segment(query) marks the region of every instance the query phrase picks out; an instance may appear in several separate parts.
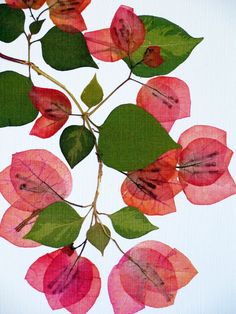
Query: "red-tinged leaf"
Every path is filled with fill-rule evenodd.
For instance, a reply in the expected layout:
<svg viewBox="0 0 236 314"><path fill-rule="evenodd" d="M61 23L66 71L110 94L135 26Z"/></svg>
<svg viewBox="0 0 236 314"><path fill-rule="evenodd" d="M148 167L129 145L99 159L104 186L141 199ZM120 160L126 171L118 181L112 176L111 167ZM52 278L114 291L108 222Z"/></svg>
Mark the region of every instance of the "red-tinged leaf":
<svg viewBox="0 0 236 314"><path fill-rule="evenodd" d="M42 117L38 118L35 123L30 133L31 134L43 138L47 138L55 134L66 122L71 112L71 104L68 98L64 94L59 91L53 89L41 88L34 86L30 93L30 97L34 105L41 113Z"/></svg>
<svg viewBox="0 0 236 314"><path fill-rule="evenodd" d="M76 0L63 0L56 2L53 0L47 0L47 3L49 7L50 17L52 21L57 27L66 32L73 33L74 33L86 30L86 25L82 16L81 13L86 7L90 4L91 0L78 1Z"/></svg>
<svg viewBox="0 0 236 314"><path fill-rule="evenodd" d="M163 59L160 53L161 49L159 46L149 46L146 51L144 55L143 63L147 65L152 68L155 68L162 64L164 60Z"/></svg>
<svg viewBox="0 0 236 314"><path fill-rule="evenodd" d="M191 127L181 134L181 135L178 142L182 147L183 149L187 147L187 145L196 139L201 138L207 138L214 139L226 146L227 145L226 141L226 137L227 135L225 131L215 127L204 125L196 125L192 127Z"/></svg>
<svg viewBox="0 0 236 314"><path fill-rule="evenodd" d="M23 239L26 234L30 231L36 219L36 217L29 221L23 228L18 231L17 232L16 227L20 225L23 221L29 217L29 213L28 212L19 210L11 206L12 207L8 208L3 216L0 226L0 236L4 238L8 241L17 246L22 247L36 247L40 245L40 244L30 240L24 239Z"/></svg>
<svg viewBox="0 0 236 314"><path fill-rule="evenodd" d="M20 0L6 0L6 3L13 8L18 9L22 9L31 8L36 10L42 7L46 0L26 0L28 1Z"/></svg>
<svg viewBox="0 0 236 314"><path fill-rule="evenodd" d="M43 279L46 271L50 264L53 260L61 251L61 249L54 251L39 258L32 264L28 270L26 275L25 278L30 285L35 289L41 292L45 291L44 290L43 285Z"/></svg>
<svg viewBox="0 0 236 314"><path fill-rule="evenodd" d="M89 292L91 292L91 285L94 279L94 274L96 274L96 278L97 282L95 291L93 288L92 293L97 292L93 295L94 297L95 301L99 293L100 289L100 281L99 274L97 270L95 271L96 267L87 259L83 257L78 258L78 257L75 251L71 254L62 250L61 253L56 256L50 264L45 273L43 287L44 285L44 292L50 305L52 309L56 309L64 307L69 307L79 302L89 295Z"/></svg>
<svg viewBox="0 0 236 314"><path fill-rule="evenodd" d="M134 13L132 8L125 6L120 6L116 12L114 16L110 27L112 39L116 47L124 51L129 55L140 47L144 41L145 37L145 29L143 23L135 13Z"/></svg>
<svg viewBox="0 0 236 314"><path fill-rule="evenodd" d="M115 313L126 314L122 304L125 293L130 297L128 300L128 313L134 313L139 310L138 306L146 305L157 308L165 307L173 304L178 289L185 285L198 273L187 257L178 251L160 242L154 241L146 241L139 244L127 252L113 269L109 277L109 281L108 286L109 290L109 294ZM118 281L118 288L116 284Z"/></svg>
<svg viewBox="0 0 236 314"><path fill-rule="evenodd" d="M183 189L177 178L177 172L175 168L176 167L178 152L175 150L168 152L161 156L158 160L147 167L147 168L130 173L122 185L121 190L122 196L125 203L130 206L136 207L145 214L152 215L164 215L175 211L175 204L173 198L177 194Z"/></svg>
<svg viewBox="0 0 236 314"><path fill-rule="evenodd" d="M111 37L110 29L108 27L107 29L103 29L101 30L88 32L84 34L88 48L91 54L96 58L103 61L110 62L114 62L124 58L126 56L127 56L126 52L122 51L122 50L115 46Z"/></svg>
<svg viewBox="0 0 236 314"><path fill-rule="evenodd" d="M41 113L44 117L51 120L58 121L61 119L66 119L64 118L68 117L71 112L71 104L68 98L61 92L57 90L45 88L41 88L33 86L31 91L29 95L33 104Z"/></svg>
<svg viewBox="0 0 236 314"><path fill-rule="evenodd" d="M225 172L228 166L233 153L232 151L218 141L214 139L206 138L200 138L192 141L186 148L182 150L179 160L180 167L179 176L184 182L199 186L204 186L212 184Z"/></svg>
<svg viewBox="0 0 236 314"><path fill-rule="evenodd" d="M221 201L230 196L236 194L236 185L228 170L226 170L222 176L212 184L207 186L198 186L190 184L188 184L180 178L180 180L185 186L183 190L187 198L191 203L199 205L210 205L218 202Z"/></svg>
<svg viewBox="0 0 236 314"><path fill-rule="evenodd" d="M70 172L63 162L51 153L45 150L36 149L21 152L13 155L10 173L11 182L20 199L30 204L35 209L44 208L57 201L60 201L69 195L72 187L72 180ZM32 211L32 209L26 208L19 208L23 210Z"/></svg>
<svg viewBox="0 0 236 314"><path fill-rule="evenodd" d="M186 83L181 80L177 78L160 76L152 79L148 81L146 85L141 88L137 96L137 104L151 114L169 131L174 122L178 119L184 118L190 116L190 105L191 103L189 89ZM169 123L166 126L165 123Z"/></svg>
<svg viewBox="0 0 236 314"><path fill-rule="evenodd" d="M137 302L130 296L126 292L123 287L121 283L120 276L120 272L119 267L115 266L112 270L109 276L108 281L108 289L110 300L112 304L113 308L115 314L131 314L135 313L144 309L144 305Z"/></svg>
<svg viewBox="0 0 236 314"><path fill-rule="evenodd" d="M42 138L48 138L52 136L65 124L68 119L68 117L61 119L58 121L48 119L43 116L42 116L36 120L34 125L30 132L30 135L33 135Z"/></svg>

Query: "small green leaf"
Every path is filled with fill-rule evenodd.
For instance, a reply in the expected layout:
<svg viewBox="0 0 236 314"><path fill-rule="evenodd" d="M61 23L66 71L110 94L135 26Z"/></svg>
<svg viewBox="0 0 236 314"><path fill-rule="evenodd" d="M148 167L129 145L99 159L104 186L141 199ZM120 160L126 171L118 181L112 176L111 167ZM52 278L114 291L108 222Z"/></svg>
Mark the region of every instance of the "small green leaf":
<svg viewBox="0 0 236 314"><path fill-rule="evenodd" d="M146 33L145 40L143 44L130 56L130 59L126 57L124 60L130 68L130 60L132 60L132 65L139 63L138 65L134 67L132 72L137 76L146 77L151 77L153 76L167 74L174 70L176 67L186 60L196 45L197 46L204 38L194 38L190 36L187 32L177 25L165 19L159 17L151 16L140 16L140 18L143 22L145 27ZM140 62L144 57L146 51L149 46L156 46L160 47L161 58L162 57L164 61L161 65L155 68L150 67L142 62Z"/></svg>
<svg viewBox="0 0 236 314"><path fill-rule="evenodd" d="M14 9L5 4L1 4L0 7L0 40L4 42L9 43L13 41L21 35L24 31L25 16L23 11L19 9Z"/></svg>
<svg viewBox="0 0 236 314"><path fill-rule="evenodd" d="M179 147L160 124L153 116L136 105L130 104L125 104L117 107L112 111L99 130L99 140L98 145L100 157L106 165L115 169L122 171L132 171L144 168L149 164L155 161L159 156L168 151Z"/></svg>
<svg viewBox="0 0 236 314"><path fill-rule="evenodd" d="M137 238L142 236L150 232L151 231L159 229L159 228L150 223L148 219L136 208L132 207L126 207L110 215L109 216L112 222L114 228L117 233L123 237L129 239Z"/></svg>
<svg viewBox="0 0 236 314"><path fill-rule="evenodd" d="M69 205L64 202L57 202L50 205L41 212L38 218L30 232L23 238L30 239L47 246L54 247L62 247L70 244L74 242L78 236L81 227L84 219L80 217L74 209Z"/></svg>
<svg viewBox="0 0 236 314"><path fill-rule="evenodd" d="M0 72L0 127L13 126L18 126L26 124L34 120L37 116L38 112L32 104L28 95L32 87L32 83L30 79L22 75L12 71Z"/></svg>
<svg viewBox="0 0 236 314"><path fill-rule="evenodd" d="M81 95L81 100L90 108L98 104L98 103L102 101L103 97L103 92L102 88L98 82L97 80L96 73L93 78L87 86L86 86Z"/></svg>
<svg viewBox="0 0 236 314"><path fill-rule="evenodd" d="M79 126L73 125L66 128L61 135L60 140L60 147L63 154L72 169L74 167L89 154L92 150L95 144L95 138L93 134L86 128L83 126Z"/></svg>
<svg viewBox="0 0 236 314"><path fill-rule="evenodd" d="M104 252L104 251L109 242L111 233L110 234L110 230L104 224L103 226L99 223L97 223L91 227L88 231L87 234L87 238L90 243L100 251L103 256ZM103 227L105 229L105 233L103 229Z"/></svg>
<svg viewBox="0 0 236 314"><path fill-rule="evenodd" d="M43 57L46 63L55 69L61 71L70 70L82 67L91 67L98 68L96 64L93 60L88 50L83 34L79 32L74 34L68 33L62 31L56 27L53 27L47 32L41 40Z"/></svg>
<svg viewBox="0 0 236 314"><path fill-rule="evenodd" d="M41 20L37 21L39 20L37 20L31 23L29 26L30 31L32 35L35 34L36 34L40 31L43 24L45 20L45 19Z"/></svg>

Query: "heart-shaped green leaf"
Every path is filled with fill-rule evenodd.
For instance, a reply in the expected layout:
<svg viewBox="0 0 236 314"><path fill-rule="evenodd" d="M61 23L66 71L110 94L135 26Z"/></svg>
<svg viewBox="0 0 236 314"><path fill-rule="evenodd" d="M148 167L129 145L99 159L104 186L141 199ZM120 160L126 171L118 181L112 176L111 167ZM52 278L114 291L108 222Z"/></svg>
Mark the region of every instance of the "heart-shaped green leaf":
<svg viewBox="0 0 236 314"><path fill-rule="evenodd" d="M32 104L28 95L32 87L32 83L29 78L12 71L0 72L0 127L13 126L18 126L26 124L34 120L37 116L38 112Z"/></svg>
<svg viewBox="0 0 236 314"><path fill-rule="evenodd" d="M137 208L131 207L126 207L110 215L109 216L112 222L114 228L116 232L120 235L125 238L131 239L140 237L154 230L160 229L159 228L150 223L150 222Z"/></svg>
<svg viewBox="0 0 236 314"><path fill-rule="evenodd" d="M24 31L25 16L23 11L19 9L14 9L5 4L1 4L0 7L0 41L4 42L9 43L13 41L21 35Z"/></svg>
<svg viewBox="0 0 236 314"><path fill-rule="evenodd" d="M96 64L93 60L88 50L83 34L79 32L77 33L67 33L62 31L56 27L53 27L47 32L41 40L43 57L46 63L55 69L61 71L70 70L82 67L91 67L98 68Z"/></svg>
<svg viewBox="0 0 236 314"><path fill-rule="evenodd" d="M90 243L100 251L103 256L104 252L104 251L110 240L110 230L104 224L103 226L99 223L97 223L91 227L90 228L87 233L87 238Z"/></svg>
<svg viewBox="0 0 236 314"><path fill-rule="evenodd" d="M115 169L122 171L132 171L146 167L149 164L153 162L161 155L169 150L180 147L169 135L166 131L153 116L136 105L129 104L119 106L112 111L99 130L99 140L98 144L100 157L106 165Z"/></svg>
<svg viewBox="0 0 236 314"><path fill-rule="evenodd" d="M81 100L90 108L96 105L103 100L103 90L97 80L96 73L93 78L85 88L82 93L81 96Z"/></svg>
<svg viewBox="0 0 236 314"><path fill-rule="evenodd" d="M60 147L62 152L70 166L72 168L74 167L89 154L92 150L94 146L95 142L95 138L93 134L84 126L79 126L73 125L66 128L61 135L60 140Z"/></svg>
<svg viewBox="0 0 236 314"><path fill-rule="evenodd" d="M64 202L56 202L44 209L40 214L32 229L24 238L33 240L44 245L52 247L62 247L73 243L76 239L79 233L84 219L80 217L74 209L69 205Z"/></svg>

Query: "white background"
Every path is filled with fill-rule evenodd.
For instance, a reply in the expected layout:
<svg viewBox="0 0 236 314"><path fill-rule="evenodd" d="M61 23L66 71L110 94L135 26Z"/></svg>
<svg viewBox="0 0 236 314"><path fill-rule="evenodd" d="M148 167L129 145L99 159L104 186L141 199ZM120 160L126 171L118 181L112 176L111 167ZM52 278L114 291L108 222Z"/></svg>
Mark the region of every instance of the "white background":
<svg viewBox="0 0 236 314"><path fill-rule="evenodd" d="M178 0L147 0L131 1L107 0L103 1L93 0L91 5L83 13L89 30L108 27L113 15L121 3L135 8L135 13L160 16L178 24L194 37L205 37L204 41L197 47L188 59L169 75L183 79L190 87L192 102L192 113L190 118L177 121L170 134L177 140L182 131L195 124L209 124L226 130L228 134L228 144L231 149L236 150L235 106L236 102L236 60L235 21L236 3L232 0ZM133 241L116 236L122 248L126 250L143 240L150 239L158 240L178 249L188 256L197 269L199 273L189 285L179 291L174 305L168 308L160 309L145 308L141 313L182 314L236 314L236 250L235 239L236 197L234 196L212 206L192 206L182 193L177 198L177 212L163 217L151 217L152 222L159 226L160 230ZM48 314L52 312L44 296L30 287L24 279L28 267L40 256L53 250L46 247L27 249L18 248L0 238L0 279L0 314ZM36 43L33 48L32 60L44 70L67 85L78 98L83 88L96 72L106 95L128 75L128 69L122 61L113 64L98 62L100 69L84 68L68 72L60 72L52 69L42 61L40 44ZM0 170L10 163L12 153L33 148L46 148L64 160L58 145L61 130L52 138L44 140L28 135L32 124L16 128L4 128L0 130ZM121 257L120 253L111 242L102 258L95 249L88 245L84 254L97 265L101 273L103 287L95 306L90 310L91 314L112 313L106 286L107 277L111 269ZM74 188L69 200L86 204L92 199L95 187L97 166L94 152L73 170ZM124 207L119 190L123 177L111 169L105 168L99 203L99 210L112 212ZM131 81L106 103L101 111L93 116L97 123L101 123L112 108L122 103L135 102L135 97L140 87ZM26 59L27 52L25 38L21 36L11 44L1 44L1 51L14 57ZM23 66L0 60L0 71L11 69L27 75L27 69ZM33 81L37 86L57 88L43 78L33 74ZM9 205L0 196L0 214L2 215ZM232 175L236 178L236 158L234 155L230 168ZM73 117L68 124L76 124L79 118ZM57 313L66 313L64 309Z"/></svg>

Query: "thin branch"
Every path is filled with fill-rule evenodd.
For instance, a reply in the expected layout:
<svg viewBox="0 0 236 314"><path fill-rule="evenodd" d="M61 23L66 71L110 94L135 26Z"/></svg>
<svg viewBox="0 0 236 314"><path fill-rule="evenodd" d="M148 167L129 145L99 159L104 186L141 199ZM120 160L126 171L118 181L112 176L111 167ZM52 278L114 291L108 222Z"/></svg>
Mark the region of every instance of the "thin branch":
<svg viewBox="0 0 236 314"><path fill-rule="evenodd" d="M130 78L131 76L131 71L127 79L125 80L116 87L110 94L95 107L94 108L93 110L89 112L89 115L91 115L97 111L112 95L124 85L132 78Z"/></svg>
<svg viewBox="0 0 236 314"><path fill-rule="evenodd" d="M84 112L82 108L73 94L67 89L65 85L64 85L60 82L51 76L46 73L42 70L36 65L34 63L19 59L14 58L9 56L3 55L5 54L0 53L0 57L6 60L21 64L30 66L38 75L41 75L61 88L67 93L77 106L83 116L84 114Z"/></svg>
<svg viewBox="0 0 236 314"><path fill-rule="evenodd" d="M33 18L34 21L36 21L36 17L35 19L34 15L32 11L32 8L29 8L30 13L32 18Z"/></svg>
<svg viewBox="0 0 236 314"><path fill-rule="evenodd" d="M149 84L146 84L133 78L129 78L131 79L129 80L137 83L150 89L156 92L162 96L168 99L171 99L172 101L172 97L167 95L163 93L157 89L153 87L148 85Z"/></svg>

